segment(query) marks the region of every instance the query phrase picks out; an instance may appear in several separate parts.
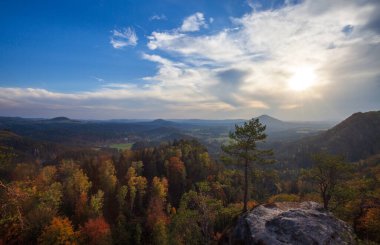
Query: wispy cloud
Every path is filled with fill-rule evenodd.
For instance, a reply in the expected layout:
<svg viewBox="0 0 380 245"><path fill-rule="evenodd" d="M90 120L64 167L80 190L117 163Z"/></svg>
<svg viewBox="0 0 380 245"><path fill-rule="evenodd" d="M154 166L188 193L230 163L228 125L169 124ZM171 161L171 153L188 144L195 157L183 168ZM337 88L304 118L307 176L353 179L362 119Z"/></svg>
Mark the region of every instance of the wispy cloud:
<svg viewBox="0 0 380 245"><path fill-rule="evenodd" d="M151 21L158 20L167 20L166 14L165 16L164 14L158 15L156 14L152 16L148 19Z"/></svg>
<svg viewBox="0 0 380 245"><path fill-rule="evenodd" d="M99 82L103 82L106 81L102 78L95 76L91 77L93 78Z"/></svg>
<svg viewBox="0 0 380 245"><path fill-rule="evenodd" d="M259 2L255 2L254 0L247 0L246 2L248 5L250 7L254 10L260 9L262 6Z"/></svg>
<svg viewBox="0 0 380 245"><path fill-rule="evenodd" d="M110 38L110 44L116 49L120 49L129 46L136 46L138 41L138 37L137 37L136 33L133 28L129 27L118 30L116 29L115 29L111 31L112 35Z"/></svg>

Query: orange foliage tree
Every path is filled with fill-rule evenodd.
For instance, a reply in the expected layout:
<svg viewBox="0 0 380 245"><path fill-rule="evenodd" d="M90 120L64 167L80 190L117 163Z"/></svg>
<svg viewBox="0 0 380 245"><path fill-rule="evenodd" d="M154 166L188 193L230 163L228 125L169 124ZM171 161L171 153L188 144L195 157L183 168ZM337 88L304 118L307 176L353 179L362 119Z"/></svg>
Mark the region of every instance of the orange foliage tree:
<svg viewBox="0 0 380 245"><path fill-rule="evenodd" d="M94 219L89 219L85 224L80 230L81 232L81 236L85 244L98 245L108 244L112 244L112 240L110 227L103 217L99 217Z"/></svg>

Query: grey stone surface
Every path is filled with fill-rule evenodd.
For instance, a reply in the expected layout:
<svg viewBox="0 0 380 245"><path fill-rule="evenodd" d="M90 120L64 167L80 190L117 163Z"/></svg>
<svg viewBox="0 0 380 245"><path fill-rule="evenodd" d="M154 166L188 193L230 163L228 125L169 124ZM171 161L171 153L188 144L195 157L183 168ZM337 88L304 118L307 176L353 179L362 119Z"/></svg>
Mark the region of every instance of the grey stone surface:
<svg viewBox="0 0 380 245"><path fill-rule="evenodd" d="M324 211L318 203L312 202L295 203L291 202L285 202L283 203L276 203L268 205L261 205L255 208L251 211L240 217L231 235L230 243L235 244L251 244L274 245L292 244L323 245L327 244L336 245L355 244L355 237L351 227L344 222L334 217L331 213Z"/></svg>

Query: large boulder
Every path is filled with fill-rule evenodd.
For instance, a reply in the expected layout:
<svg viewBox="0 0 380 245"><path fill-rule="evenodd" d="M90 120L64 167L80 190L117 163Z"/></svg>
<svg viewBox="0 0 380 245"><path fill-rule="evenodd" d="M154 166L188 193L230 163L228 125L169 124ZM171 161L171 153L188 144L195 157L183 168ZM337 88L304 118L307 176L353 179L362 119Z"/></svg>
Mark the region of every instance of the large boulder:
<svg viewBox="0 0 380 245"><path fill-rule="evenodd" d="M336 218L329 212L324 211L322 207L317 203L313 202L304 202L300 203L288 202L284 202L258 206L238 219L236 226L231 233L227 243L234 244L252 244L271 245L294 244L320 245L335 244L339 245L350 244L355 244L355 237L351 227L344 222Z"/></svg>

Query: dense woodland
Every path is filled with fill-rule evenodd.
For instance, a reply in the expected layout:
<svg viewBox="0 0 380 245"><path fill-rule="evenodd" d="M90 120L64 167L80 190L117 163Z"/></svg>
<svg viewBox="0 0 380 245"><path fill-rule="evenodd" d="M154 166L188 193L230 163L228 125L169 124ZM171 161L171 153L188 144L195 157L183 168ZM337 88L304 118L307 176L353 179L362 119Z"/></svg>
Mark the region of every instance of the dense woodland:
<svg viewBox="0 0 380 245"><path fill-rule="evenodd" d="M203 244L216 243L231 228L243 209L244 189L244 167L238 164L242 160L223 154L219 158L211 157L206 147L194 139L163 141L158 145L123 150L97 149L89 147L68 147L29 140L10 131L1 131L0 162L0 213L0 244ZM285 162L274 156L264 165L262 159L252 159L249 170L247 207L252 210L257 204L286 201L317 201L338 217L352 225L359 239L365 242L380 242L380 156L374 152L364 159L352 162L343 154L333 154L319 150L304 152L309 162L303 166L297 163L290 169L292 157Z"/></svg>

